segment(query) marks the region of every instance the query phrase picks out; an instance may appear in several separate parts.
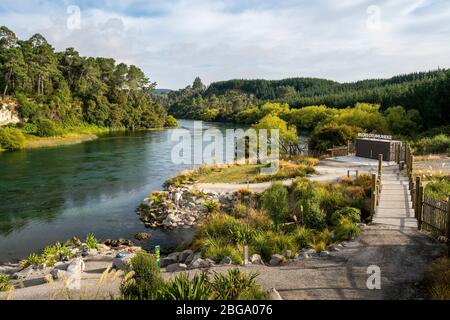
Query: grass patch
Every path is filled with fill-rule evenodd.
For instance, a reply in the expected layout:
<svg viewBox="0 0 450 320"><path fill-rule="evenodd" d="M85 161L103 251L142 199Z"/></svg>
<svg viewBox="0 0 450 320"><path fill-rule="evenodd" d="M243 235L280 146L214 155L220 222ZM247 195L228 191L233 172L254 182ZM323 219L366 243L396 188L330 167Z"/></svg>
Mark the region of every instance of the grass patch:
<svg viewBox="0 0 450 320"><path fill-rule="evenodd" d="M432 265L430 270L425 274L424 281L429 295L431 299L438 300L450 300L450 258L442 258L435 261Z"/></svg>

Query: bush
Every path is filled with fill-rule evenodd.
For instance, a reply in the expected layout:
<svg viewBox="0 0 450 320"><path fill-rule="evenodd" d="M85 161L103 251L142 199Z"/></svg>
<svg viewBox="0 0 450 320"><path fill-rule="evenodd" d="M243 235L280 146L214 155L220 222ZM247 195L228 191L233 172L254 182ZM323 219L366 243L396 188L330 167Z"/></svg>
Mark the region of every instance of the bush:
<svg viewBox="0 0 450 320"><path fill-rule="evenodd" d="M450 258L442 258L435 261L432 265L430 270L425 273L424 281L429 295L431 299L440 300L450 300Z"/></svg>
<svg viewBox="0 0 450 320"><path fill-rule="evenodd" d="M212 279L209 279L206 273L197 274L190 281L188 274L183 273L170 280L159 292L159 299L166 300L261 300L267 298L263 290L256 282L257 274L247 274L242 272L238 269L233 269L224 274L214 272Z"/></svg>
<svg viewBox="0 0 450 320"><path fill-rule="evenodd" d="M129 269L127 274L122 282L120 289L123 298L127 300L151 300L157 298L160 290L164 288L164 281L156 264L156 258L143 251L139 251L131 260L131 269Z"/></svg>
<svg viewBox="0 0 450 320"><path fill-rule="evenodd" d="M305 180L306 181L297 181L294 185L294 189L293 193L296 201L296 206L300 211L302 215L304 225L309 228L318 229L323 229L326 225L326 215L320 207L320 199L319 194L313 184Z"/></svg>
<svg viewBox="0 0 450 320"><path fill-rule="evenodd" d="M304 227L300 227L294 231L293 236L295 240L299 247L300 248L306 248L310 246L313 241L313 231Z"/></svg>
<svg viewBox="0 0 450 320"><path fill-rule="evenodd" d="M234 218L226 214L218 213L213 213L204 221L205 222L198 227L194 238L199 239L204 237L213 236L219 238L229 239L233 231L234 230L239 227L239 222Z"/></svg>
<svg viewBox="0 0 450 320"><path fill-rule="evenodd" d="M314 242L313 246L312 246L315 251L319 253L326 250L327 245L326 242L322 241L319 241L315 243Z"/></svg>
<svg viewBox="0 0 450 320"><path fill-rule="evenodd" d="M13 288L9 281L9 277L6 275L0 274L0 292L8 291Z"/></svg>
<svg viewBox="0 0 450 320"><path fill-rule="evenodd" d="M177 121L172 115L168 115L166 118L165 122L164 127L169 128L177 128L179 126Z"/></svg>
<svg viewBox="0 0 450 320"><path fill-rule="evenodd" d="M35 253L31 253L26 260L21 263L21 267L24 268L35 265L40 265L45 262L44 258L42 256Z"/></svg>
<svg viewBox="0 0 450 320"><path fill-rule="evenodd" d="M2 148L9 151L19 150L24 148L26 140L25 137L21 131L17 129L5 127L6 128L0 128L0 148Z"/></svg>
<svg viewBox="0 0 450 320"><path fill-rule="evenodd" d="M85 242L88 248L91 249L98 249L99 245L98 241L94 235L92 234L88 234L85 240Z"/></svg>
<svg viewBox="0 0 450 320"><path fill-rule="evenodd" d="M210 297L211 285L209 282L208 277L206 273L196 274L190 281L188 274L182 273L171 280L166 284L160 292L158 298L162 300L208 300Z"/></svg>
<svg viewBox="0 0 450 320"><path fill-rule="evenodd" d="M213 281L211 285L212 299L217 300L261 300L267 298L261 287L256 282L256 278L258 275L254 273L248 275L248 274L242 272L238 269L233 269L228 271L227 275L216 273L214 275Z"/></svg>
<svg viewBox="0 0 450 320"><path fill-rule="evenodd" d="M357 223L361 221L361 211L358 209L350 207L345 207L333 213L330 219L330 224L334 225L338 225L342 218L347 218L352 222Z"/></svg>
<svg viewBox="0 0 450 320"><path fill-rule="evenodd" d="M41 256L43 260L47 265L48 266L53 266L56 262L60 261L65 257L71 258L73 255L71 251L63 244L59 242L56 243L56 244L48 246L42 251L42 255Z"/></svg>
<svg viewBox="0 0 450 320"><path fill-rule="evenodd" d="M203 204L203 205L206 209L208 213L210 213L217 212L220 208L220 204L218 202L212 201L205 201Z"/></svg>
<svg viewBox="0 0 450 320"><path fill-rule="evenodd" d="M298 251L299 247L294 237L294 236L282 233L269 231L265 233L261 233L256 236L252 243L252 248L254 252L260 254L266 261L270 260L272 255L279 254L288 250L292 251L294 253Z"/></svg>
<svg viewBox="0 0 450 320"><path fill-rule="evenodd" d="M38 119L35 123L37 128L36 133L38 136L43 137L49 137L56 136L59 134L59 130L54 122L48 119Z"/></svg>
<svg viewBox="0 0 450 320"><path fill-rule="evenodd" d="M210 258L219 264L225 257L230 257L235 264L243 264L243 250L238 249L235 245L224 245L218 242L212 242L214 243L209 242L209 245L204 253L205 258Z"/></svg>
<svg viewBox="0 0 450 320"><path fill-rule="evenodd" d="M446 201L448 198L449 193L450 195L450 179L448 178L435 178L425 186L425 196L436 200Z"/></svg>
<svg viewBox="0 0 450 320"><path fill-rule="evenodd" d="M348 218L343 217L339 222L336 228L336 238L340 240L350 240L354 237L360 234L360 230L356 224L352 222L349 218Z"/></svg>
<svg viewBox="0 0 450 320"><path fill-rule="evenodd" d="M277 226L286 220L289 213L288 192L286 188L280 183L275 183L262 194L262 206L269 214Z"/></svg>
<svg viewBox="0 0 450 320"><path fill-rule="evenodd" d="M412 144L417 154L442 153L448 153L450 150L450 137L444 134L440 134L430 138L423 138Z"/></svg>
<svg viewBox="0 0 450 320"><path fill-rule="evenodd" d="M309 147L313 150L326 151L331 148L335 146L340 146L347 145L348 141L353 141L358 133L364 131L357 127L346 125L339 125L332 124L316 128L310 137L309 143Z"/></svg>

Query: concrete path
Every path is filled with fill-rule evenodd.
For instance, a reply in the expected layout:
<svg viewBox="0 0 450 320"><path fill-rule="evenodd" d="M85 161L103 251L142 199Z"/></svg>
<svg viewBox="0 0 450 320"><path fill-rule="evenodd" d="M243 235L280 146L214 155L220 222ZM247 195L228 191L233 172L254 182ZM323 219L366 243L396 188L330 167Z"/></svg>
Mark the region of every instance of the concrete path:
<svg viewBox="0 0 450 320"><path fill-rule="evenodd" d="M395 165L384 168L382 174L382 188L378 205L373 221L374 224L381 224L405 228L405 227L414 228L418 227L417 221L414 216L414 212L411 200L408 178L403 173L399 172L398 166Z"/></svg>

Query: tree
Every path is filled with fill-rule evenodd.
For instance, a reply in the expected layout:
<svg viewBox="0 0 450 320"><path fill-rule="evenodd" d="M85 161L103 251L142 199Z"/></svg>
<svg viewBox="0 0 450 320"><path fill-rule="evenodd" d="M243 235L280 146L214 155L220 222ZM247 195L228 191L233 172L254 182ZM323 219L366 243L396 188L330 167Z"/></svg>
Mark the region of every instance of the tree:
<svg viewBox="0 0 450 320"><path fill-rule="evenodd" d="M413 109L406 111L402 106L397 106L388 108L385 112L385 117L389 127L390 131L394 134L408 136L412 135L420 129L422 125L421 122L421 117L418 111Z"/></svg>
<svg viewBox="0 0 450 320"><path fill-rule="evenodd" d="M313 150L326 151L331 148L338 146L346 145L350 141L354 141L356 137L359 132L363 132L363 129L347 125L341 125L329 124L316 128L318 129L314 130L309 140L309 148Z"/></svg>
<svg viewBox="0 0 450 320"><path fill-rule="evenodd" d="M269 214L273 220L276 226L285 221L289 213L288 192L286 188L280 183L275 183L262 194L262 206Z"/></svg>
<svg viewBox="0 0 450 320"><path fill-rule="evenodd" d="M269 114L259 121L257 124L253 125L253 128L258 130L260 129L273 130L271 129L279 130L280 144L281 148L284 153L289 153L291 145L297 144L298 138L295 126L288 126L287 122L275 115Z"/></svg>

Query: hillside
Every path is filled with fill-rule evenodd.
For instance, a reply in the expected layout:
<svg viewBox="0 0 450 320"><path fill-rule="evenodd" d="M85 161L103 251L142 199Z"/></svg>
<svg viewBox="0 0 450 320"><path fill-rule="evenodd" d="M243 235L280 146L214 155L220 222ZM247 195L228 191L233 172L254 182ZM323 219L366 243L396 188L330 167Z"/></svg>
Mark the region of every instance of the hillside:
<svg viewBox="0 0 450 320"><path fill-rule="evenodd" d="M329 80L310 78L295 78L280 80L232 80L213 83L207 88L196 79L197 83L184 89L170 92L168 102L170 112L180 117L196 118L200 117L205 120L236 121L236 116L239 112L260 106L265 102L269 101L287 103L294 108L315 105L324 105L335 108L346 108L360 102L380 104L382 110L396 106L402 106L407 110L418 110L423 119L425 130L450 123L450 116L447 111L450 110L450 70L446 69L439 70L400 75L387 79L370 79L347 83L341 83Z"/></svg>

